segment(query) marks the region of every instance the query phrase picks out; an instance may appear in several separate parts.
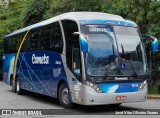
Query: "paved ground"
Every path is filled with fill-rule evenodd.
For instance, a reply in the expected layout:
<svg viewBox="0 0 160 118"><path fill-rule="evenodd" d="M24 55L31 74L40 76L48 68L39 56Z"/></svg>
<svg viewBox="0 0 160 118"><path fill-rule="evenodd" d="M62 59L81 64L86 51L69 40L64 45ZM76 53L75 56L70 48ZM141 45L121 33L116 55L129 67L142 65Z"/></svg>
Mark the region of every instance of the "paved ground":
<svg viewBox="0 0 160 118"><path fill-rule="evenodd" d="M70 110L66 110L62 108L59 104L58 100L56 99L40 95L28 92L24 92L26 93L23 95L18 95L12 92L11 90L11 86L9 86L5 84L2 82L0 82L0 109L19 109L23 110L28 109L48 109L45 111L50 113L50 112L54 111L55 115L56 114L58 115L41 116L41 117L42 118L63 118L68 117L70 118L75 117L79 118L77 117L83 118L81 117L88 118L103 118L112 117L108 115L111 114L115 114L117 110L118 112L123 111L130 111L128 110L135 111L142 111L145 109L154 109L159 109L159 114L160 112L160 99L150 99L145 102L129 103L122 104L121 106L117 107L108 105L102 106L86 107L79 105L75 105L75 107L74 108ZM117 117L119 118L124 117L128 118L129 116L129 115L125 116L123 115L114 115L113 118L116 117ZM141 115L140 117L155 117L153 118L159 117L156 115L151 115L153 116L146 115L148 116ZM39 118L40 116L24 116L22 117L29 118ZM10 118L10 116L0 116L0 117ZM12 117L20 118L23 116L13 116ZM134 115L131 115L130 117L135 117ZM137 117L139 116L137 114L136 116ZM70 115L65 115L68 114ZM74 115L77 114L79 115Z"/></svg>

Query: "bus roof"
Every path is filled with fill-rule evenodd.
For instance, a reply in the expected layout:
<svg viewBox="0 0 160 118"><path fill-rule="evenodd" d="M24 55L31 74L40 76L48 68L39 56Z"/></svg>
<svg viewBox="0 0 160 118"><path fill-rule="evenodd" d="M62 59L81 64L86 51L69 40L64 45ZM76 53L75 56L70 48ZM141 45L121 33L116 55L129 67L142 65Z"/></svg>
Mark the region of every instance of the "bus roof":
<svg viewBox="0 0 160 118"><path fill-rule="evenodd" d="M31 29L38 28L36 27L41 27L54 22L66 19L71 20L77 21L77 22L81 21L90 20L101 20L116 21L123 21L121 22L127 21L128 23L132 23L131 22L136 25L134 22L123 19L121 16L112 14L105 13L99 12L67 12L69 13L65 13L54 17L43 21L29 26L18 30L13 32L10 34L6 35L6 37L9 37L20 33L25 32Z"/></svg>

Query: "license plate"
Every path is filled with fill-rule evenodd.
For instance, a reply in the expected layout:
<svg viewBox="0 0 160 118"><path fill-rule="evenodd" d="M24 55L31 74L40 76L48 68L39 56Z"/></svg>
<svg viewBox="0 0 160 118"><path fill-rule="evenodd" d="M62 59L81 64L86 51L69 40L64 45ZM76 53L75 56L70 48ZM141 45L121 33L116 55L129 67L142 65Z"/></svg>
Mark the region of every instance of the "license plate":
<svg viewBox="0 0 160 118"><path fill-rule="evenodd" d="M116 100L118 101L122 100L126 100L127 98L127 96L116 96Z"/></svg>

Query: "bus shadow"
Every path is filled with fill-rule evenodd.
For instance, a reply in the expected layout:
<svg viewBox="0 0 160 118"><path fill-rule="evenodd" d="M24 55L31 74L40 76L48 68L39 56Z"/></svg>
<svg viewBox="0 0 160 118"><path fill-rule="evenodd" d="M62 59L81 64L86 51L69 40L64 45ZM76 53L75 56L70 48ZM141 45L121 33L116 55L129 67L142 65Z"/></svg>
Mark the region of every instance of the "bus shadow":
<svg viewBox="0 0 160 118"><path fill-rule="evenodd" d="M77 105L77 103L73 109L74 112L80 112L86 114L105 114L109 113L113 114L117 111L126 111L141 110L139 108L127 107L128 106L119 105L121 106L111 105L101 105L91 106L87 106Z"/></svg>
<svg viewBox="0 0 160 118"><path fill-rule="evenodd" d="M47 96L32 92L28 91L25 91L24 89L22 96L24 96L34 101L37 101L41 103L52 105L59 108L60 106L58 99L51 97ZM42 109L44 108L40 108L38 109Z"/></svg>
<svg viewBox="0 0 160 118"><path fill-rule="evenodd" d="M79 115L77 114L84 115L82 114L87 115L91 115L96 114L94 115L113 114L111 115L115 114L116 111L127 111L140 110L139 108L135 108L124 106L123 105L123 104L119 106L109 105L102 105L90 106L86 106L75 104L74 103L74 107L71 109L64 109L60 104L58 100L58 99L43 95L27 91L24 91L23 96L24 96L30 99L46 104L53 105L55 109L57 107L56 111L57 110L60 111L55 114L73 115ZM42 108L37 108L40 109L44 109ZM58 109L59 108L61 109Z"/></svg>
<svg viewBox="0 0 160 118"><path fill-rule="evenodd" d="M103 113L115 111L130 110L138 110L138 108L135 108L123 106L123 104L119 106L113 105L101 105L91 106L87 106L75 104L74 105L73 109L69 109L67 110L66 108L66 111L71 112L80 113L78 112L85 113L90 113L88 114L93 113L91 114L95 113L93 114L98 113ZM58 100L58 99L43 95L27 91L24 91L24 94L22 94L29 98L33 100L48 104L52 105L56 107L61 107L62 109L64 108L60 106L60 104Z"/></svg>

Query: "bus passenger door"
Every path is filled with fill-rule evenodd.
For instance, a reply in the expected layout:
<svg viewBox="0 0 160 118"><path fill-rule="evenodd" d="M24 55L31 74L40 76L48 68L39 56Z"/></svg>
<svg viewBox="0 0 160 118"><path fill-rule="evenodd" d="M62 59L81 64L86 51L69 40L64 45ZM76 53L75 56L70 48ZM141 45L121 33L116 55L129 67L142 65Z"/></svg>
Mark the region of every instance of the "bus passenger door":
<svg viewBox="0 0 160 118"><path fill-rule="evenodd" d="M81 66L80 61L81 63L80 58L80 54L79 41L76 41L72 43L72 70L75 75L79 77L81 76L81 67L80 64Z"/></svg>
<svg viewBox="0 0 160 118"><path fill-rule="evenodd" d="M72 34L75 32L78 32L78 26L76 22L69 20L63 20L62 23L64 33L65 37L65 43L66 51L65 49L66 55L66 64L67 68L65 68L67 79L68 85L69 83L69 87L71 94L71 98L77 98L73 100L73 102L81 104L79 100L79 98L82 98L82 95L80 95L80 85L82 81L82 74L81 63L80 48L79 37L80 36Z"/></svg>

